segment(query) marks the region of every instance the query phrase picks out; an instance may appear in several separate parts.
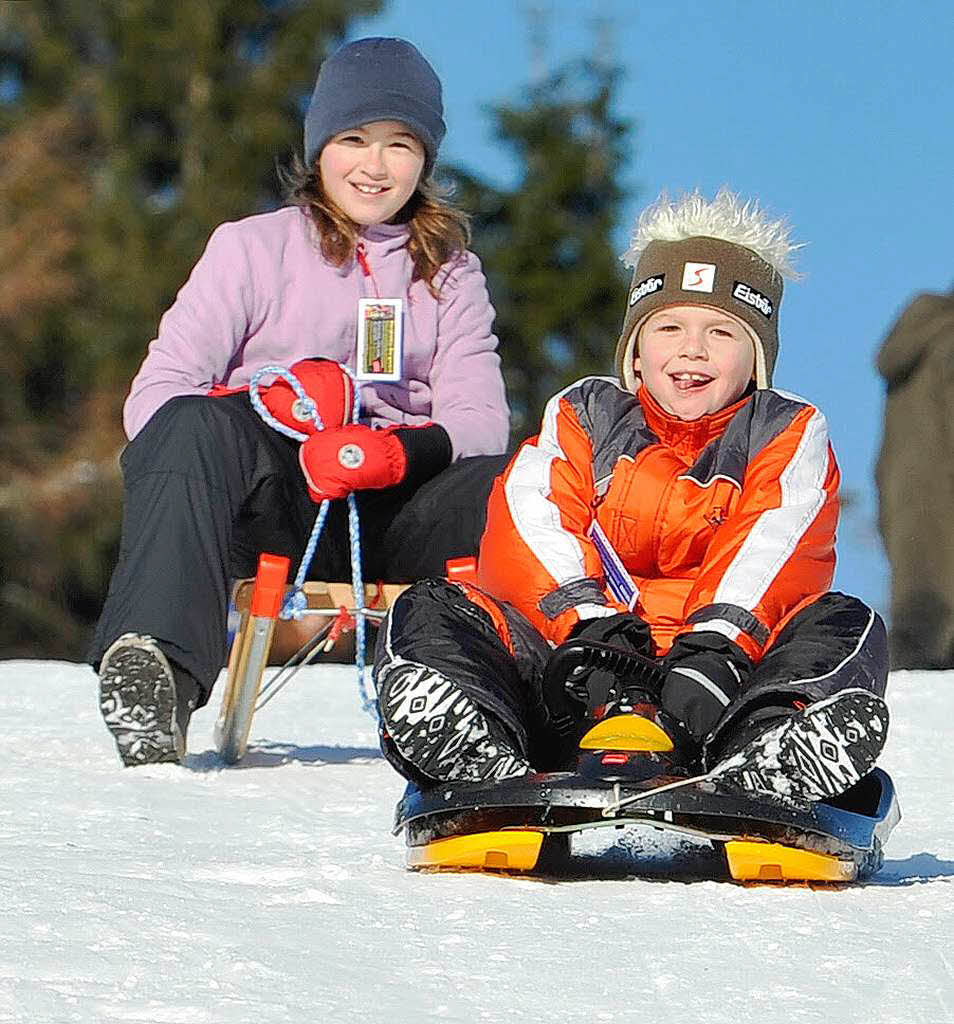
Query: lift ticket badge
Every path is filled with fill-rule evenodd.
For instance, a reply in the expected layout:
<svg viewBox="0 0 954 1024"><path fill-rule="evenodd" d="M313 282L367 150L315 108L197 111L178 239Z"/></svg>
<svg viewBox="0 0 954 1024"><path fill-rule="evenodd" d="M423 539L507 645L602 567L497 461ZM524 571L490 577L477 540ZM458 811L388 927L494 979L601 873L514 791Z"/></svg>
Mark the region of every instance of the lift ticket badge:
<svg viewBox="0 0 954 1024"><path fill-rule="evenodd" d="M402 299L378 298L361 298L358 303L358 329L356 363L356 377L361 380L396 381L402 379L402 349L403 303Z"/></svg>

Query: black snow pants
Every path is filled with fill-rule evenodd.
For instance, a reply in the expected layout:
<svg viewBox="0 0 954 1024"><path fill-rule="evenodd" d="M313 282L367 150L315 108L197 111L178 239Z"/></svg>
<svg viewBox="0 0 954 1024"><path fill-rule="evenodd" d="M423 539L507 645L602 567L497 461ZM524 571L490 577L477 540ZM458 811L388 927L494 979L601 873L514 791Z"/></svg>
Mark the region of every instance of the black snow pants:
<svg viewBox="0 0 954 1024"><path fill-rule="evenodd" d="M486 715L502 724L518 750L537 771L570 769L576 751L549 728L542 693L543 673L551 648L542 635L516 609L481 595L490 610L469 600L467 587L441 580L423 580L407 590L396 600L378 637L374 671L376 680L401 663L423 664L454 680ZM882 617L856 598L830 591L798 612L781 631L753 671L738 699L728 706L706 742L710 762L754 710L768 706L809 704L847 688L863 688L884 696L888 670L887 637ZM413 767L406 763L386 735L382 733L382 748L387 759L405 778L420 781Z"/></svg>
<svg viewBox="0 0 954 1024"><path fill-rule="evenodd" d="M253 575L262 551L289 556L296 571L319 509L310 499L298 462L298 444L263 423L243 392L221 397L190 396L172 399L161 407L121 455L125 500L120 553L88 658L96 669L106 648L124 632L152 635L167 656L198 680L204 704L227 655L227 612L232 580ZM446 559L476 554L492 482L506 465L507 455L462 459L417 489L408 485L358 493L364 579L403 583L444 573ZM351 582L347 502L333 501L309 574L310 578Z"/></svg>

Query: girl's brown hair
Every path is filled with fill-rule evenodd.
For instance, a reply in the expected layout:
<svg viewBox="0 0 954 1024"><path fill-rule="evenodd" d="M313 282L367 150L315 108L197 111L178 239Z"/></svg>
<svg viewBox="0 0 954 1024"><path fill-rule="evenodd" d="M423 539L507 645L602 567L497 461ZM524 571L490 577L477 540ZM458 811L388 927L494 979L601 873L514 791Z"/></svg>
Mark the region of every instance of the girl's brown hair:
<svg viewBox="0 0 954 1024"><path fill-rule="evenodd" d="M466 250L470 241L469 219L465 213L447 201L440 187L428 178L422 180L396 219L407 223L410 231L408 247L414 266L412 280L423 280L431 293L437 298L438 289L433 280L442 266ZM317 157L310 168L296 155L289 170L281 169L279 173L287 201L308 211L318 230L322 255L330 263L339 267L354 256L359 227L326 196L321 180Z"/></svg>

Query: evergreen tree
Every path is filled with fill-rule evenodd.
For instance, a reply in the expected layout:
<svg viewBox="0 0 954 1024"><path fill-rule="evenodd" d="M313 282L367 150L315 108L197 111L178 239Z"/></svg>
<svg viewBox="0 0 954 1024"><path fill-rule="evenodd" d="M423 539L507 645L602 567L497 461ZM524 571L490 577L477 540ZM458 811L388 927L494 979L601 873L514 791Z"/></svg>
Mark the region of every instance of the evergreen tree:
<svg viewBox="0 0 954 1024"><path fill-rule="evenodd" d="M118 543L120 494L116 455L123 442L119 413L128 385L159 322L216 224L279 205L276 165L301 148L302 116L319 62L342 40L351 19L377 12L382 0L205 0L195 3L143 0L35 0L0 3L0 367L6 375L0 405L0 427L8 441L0 460L0 644L3 653L82 657L87 630L98 612Z"/></svg>
<svg viewBox="0 0 954 1024"><path fill-rule="evenodd" d="M545 401L561 387L586 374L611 372L612 357L622 320L628 278L615 252L610 235L618 220L623 193L617 181L629 126L610 111L620 70L598 62L582 61L560 70L531 88L524 103L498 106L492 110L497 138L514 152L520 169L518 183L510 190L492 189L460 169L451 172L462 205L474 214L474 247L482 260L497 313L496 327L513 413L512 436L517 441L537 430Z"/></svg>
<svg viewBox="0 0 954 1024"><path fill-rule="evenodd" d="M376 12L381 0L204 0L200 3L170 3L165 0L98 0L37 0L28 4L5 3L0 11L0 60L21 84L20 96L5 114L7 121L28 121L54 104L66 104L80 127L81 174L92 192L82 231L80 264L85 276L70 319L69 338L85 357L84 385L92 370L110 376L109 385L124 389L161 314L185 279L213 227L224 220L275 207L280 202L275 166L301 147L302 114L320 59L340 42L351 18Z"/></svg>

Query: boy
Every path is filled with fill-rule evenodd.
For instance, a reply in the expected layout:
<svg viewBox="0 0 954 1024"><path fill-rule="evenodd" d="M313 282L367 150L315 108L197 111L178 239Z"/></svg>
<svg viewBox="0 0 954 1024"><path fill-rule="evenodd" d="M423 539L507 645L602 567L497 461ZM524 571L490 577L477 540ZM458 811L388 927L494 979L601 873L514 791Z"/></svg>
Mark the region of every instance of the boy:
<svg viewBox="0 0 954 1024"><path fill-rule="evenodd" d="M571 766L541 696L541 678L552 648L568 640L595 640L654 658L665 672L663 683L648 691L597 669L570 677L566 691L579 702L582 732L586 709L650 716L670 737L678 770L707 773L744 788L814 801L842 792L870 770L886 738L886 635L881 618L855 598L829 591L834 571L839 475L822 414L803 399L771 389L783 275L793 277L788 227L724 189L711 202L694 193L672 203L664 196L640 216L627 257L636 265L616 361L620 380L592 377L577 382L549 401L540 434L524 443L494 488L479 556L478 588L437 580L422 581L397 600L380 635L375 669L385 754L401 773L423 786L449 781L483 782Z"/></svg>

